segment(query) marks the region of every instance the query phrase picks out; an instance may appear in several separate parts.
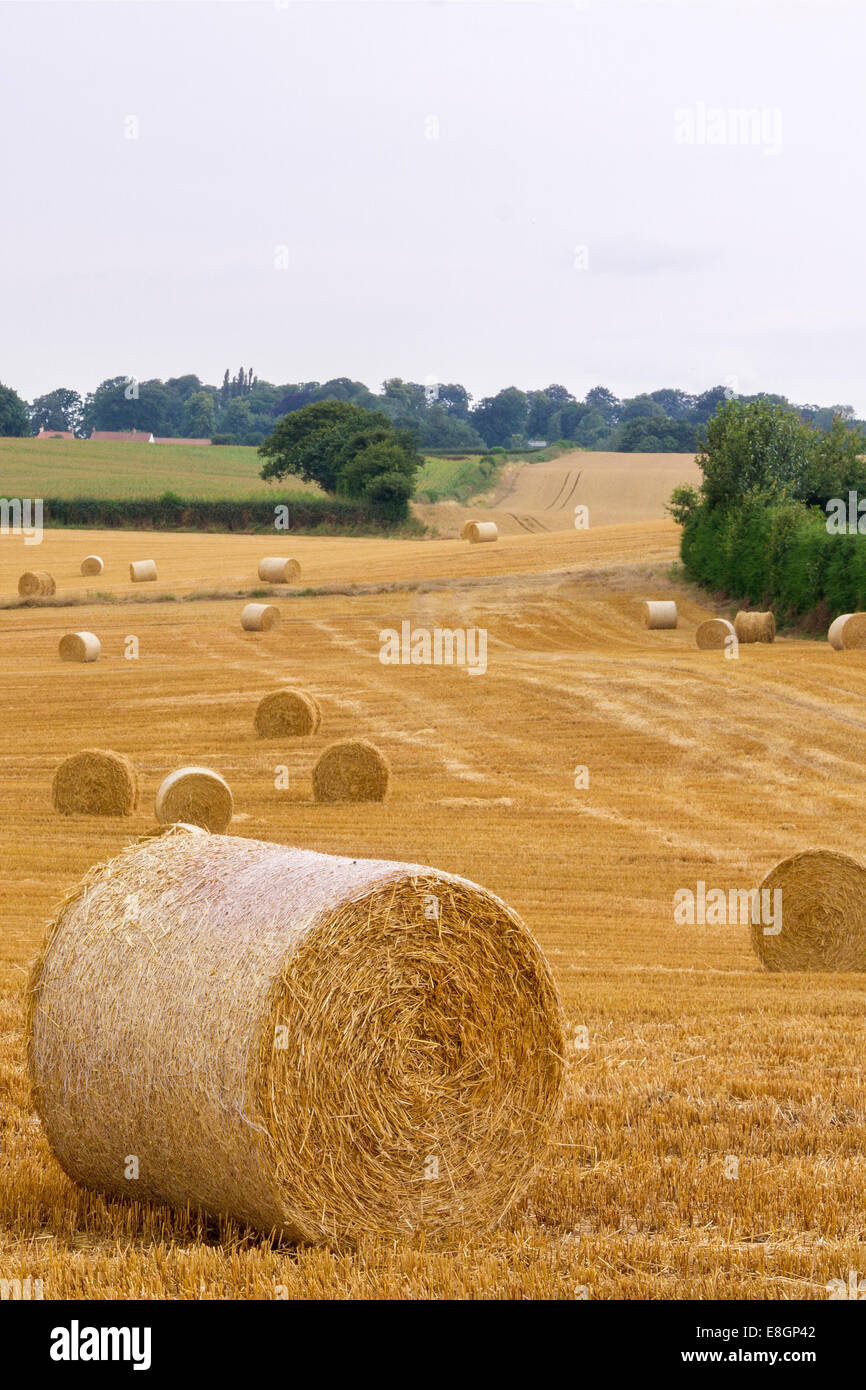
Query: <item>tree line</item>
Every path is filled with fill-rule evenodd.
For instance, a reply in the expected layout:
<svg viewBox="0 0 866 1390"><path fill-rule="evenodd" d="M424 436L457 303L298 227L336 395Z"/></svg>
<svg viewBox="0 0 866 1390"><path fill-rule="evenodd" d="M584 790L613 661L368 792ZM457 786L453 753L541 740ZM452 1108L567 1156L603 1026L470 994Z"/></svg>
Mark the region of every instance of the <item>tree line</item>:
<svg viewBox="0 0 866 1390"><path fill-rule="evenodd" d="M674 490L667 510L682 524L681 556L686 574L715 592L775 610L782 621L810 617L815 630L825 630L831 616L864 609L866 592L866 430L837 414L827 429L802 419L797 411L776 402L730 400L720 407L708 425L705 444L696 460L703 476L699 490L685 484Z"/></svg>
<svg viewBox="0 0 866 1390"><path fill-rule="evenodd" d="M422 384L391 377L374 393L364 383L346 378L278 385L259 379L252 369L241 367L233 376L227 368L220 386L206 384L193 374L162 380L139 381L127 376L110 377L85 396L61 386L26 403L12 388L0 385L0 435L25 435L63 429L85 438L94 430L138 430L165 437L212 439L218 443L258 446L269 438L280 418L313 404L334 400L384 414L396 429L412 431L420 449L478 453L493 448L524 449L534 440L602 450L653 452L695 452L711 418L732 392L721 385L695 395L670 387L621 399L605 386L594 386L581 401L557 383L535 391L511 386L477 400L459 383ZM783 395L764 395L738 398L747 401L763 400L793 410L804 423L826 431L837 416L850 428L860 424L851 406L792 405Z"/></svg>

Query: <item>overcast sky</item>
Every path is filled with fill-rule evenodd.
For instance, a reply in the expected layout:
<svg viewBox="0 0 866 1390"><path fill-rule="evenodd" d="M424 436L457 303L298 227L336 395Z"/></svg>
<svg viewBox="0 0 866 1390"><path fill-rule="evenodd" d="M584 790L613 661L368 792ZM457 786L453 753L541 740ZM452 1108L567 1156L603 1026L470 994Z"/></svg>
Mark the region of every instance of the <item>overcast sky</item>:
<svg viewBox="0 0 866 1390"><path fill-rule="evenodd" d="M689 0L685 2L450 0L314 0L12 3L0 3L0 248L0 379L28 398L60 385L89 390L109 375L164 378L192 371L213 384L242 364L275 383L347 375L377 387L385 377L463 382L477 397L514 383L527 389L559 381L579 396L599 382L623 396L664 386L782 391L798 402L849 403L866 415L864 221L866 6L822 0Z"/></svg>

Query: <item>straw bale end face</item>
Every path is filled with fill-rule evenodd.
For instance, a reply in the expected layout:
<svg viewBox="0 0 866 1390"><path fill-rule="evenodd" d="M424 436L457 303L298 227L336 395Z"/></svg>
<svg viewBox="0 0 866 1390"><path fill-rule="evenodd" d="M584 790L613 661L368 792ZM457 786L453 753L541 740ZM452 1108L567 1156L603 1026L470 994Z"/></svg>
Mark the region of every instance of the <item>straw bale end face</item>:
<svg viewBox="0 0 866 1390"><path fill-rule="evenodd" d="M104 562L100 556L94 555L89 555L83 560L80 567L80 573L84 576L93 576L101 574L104 570Z"/></svg>
<svg viewBox="0 0 866 1390"><path fill-rule="evenodd" d="M301 737L312 734L319 728L321 721L321 710L314 696L296 689L287 689L264 695L257 708L255 718L256 733L262 738Z"/></svg>
<svg viewBox="0 0 866 1390"><path fill-rule="evenodd" d="M21 575L18 582L18 592L20 597L50 597L56 594L56 584L54 578L49 572L42 570L36 571L28 571Z"/></svg>
<svg viewBox="0 0 866 1390"><path fill-rule="evenodd" d="M241 612L241 625L245 631L268 631L278 625L280 617L279 609L275 606L257 603L248 603Z"/></svg>
<svg viewBox="0 0 866 1390"><path fill-rule="evenodd" d="M204 767L184 767L168 775L158 789L155 808L158 822L164 825L183 823L200 827L213 833L223 833L230 824L234 810L233 797L229 785L218 773Z"/></svg>
<svg viewBox="0 0 866 1390"><path fill-rule="evenodd" d="M380 750L366 740L348 740L335 743L324 750L313 771L313 790L317 802L367 802L384 800L387 793L390 775L390 765Z"/></svg>
<svg viewBox="0 0 866 1390"><path fill-rule="evenodd" d="M696 644L699 649L708 650L730 649L730 644L736 635L734 626L727 619L713 618L699 624L696 630Z"/></svg>
<svg viewBox="0 0 866 1390"><path fill-rule="evenodd" d="M798 853L778 863L765 878L760 889L759 913L752 912L752 945L763 966L770 971L866 971L866 869L859 862L843 854L820 850Z"/></svg>
<svg viewBox="0 0 866 1390"><path fill-rule="evenodd" d="M67 758L57 768L53 783L53 802L56 810L62 814L84 814L113 816L130 815L135 808L138 800L138 778L132 762L124 755L108 750L88 749Z"/></svg>
<svg viewBox="0 0 866 1390"><path fill-rule="evenodd" d="M69 662L79 662L84 663L97 661L101 653L101 644L99 638L94 634L87 632L64 634L59 643L59 653L61 660Z"/></svg>
<svg viewBox="0 0 866 1390"><path fill-rule="evenodd" d="M350 1242L365 1234L395 1235L492 1227L524 1192L547 1145L561 1105L564 1049L560 1005L548 965L524 924L503 902L473 883L423 866L336 857L233 837L176 833L134 844L108 865L97 866L61 907L33 970L28 996L28 1062L37 1108L56 1157L74 1180L128 1199L124 1155L140 1158L135 1196L231 1217L288 1240Z"/></svg>

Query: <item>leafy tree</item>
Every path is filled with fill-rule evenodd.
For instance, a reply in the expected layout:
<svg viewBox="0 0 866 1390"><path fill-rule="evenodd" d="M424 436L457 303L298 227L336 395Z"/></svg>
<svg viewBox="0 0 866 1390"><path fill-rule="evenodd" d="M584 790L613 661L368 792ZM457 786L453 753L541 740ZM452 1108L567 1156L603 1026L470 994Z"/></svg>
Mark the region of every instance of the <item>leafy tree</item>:
<svg viewBox="0 0 866 1390"><path fill-rule="evenodd" d="M674 488L669 501L665 508L679 525L686 525L701 503L700 492L692 486L683 484Z"/></svg>
<svg viewBox="0 0 866 1390"><path fill-rule="evenodd" d="M83 407L82 399L78 392L68 388L57 388L52 391L34 399L29 408L29 417L32 428L37 432L41 428L47 431L68 430L77 433L81 430Z"/></svg>
<svg viewBox="0 0 866 1390"><path fill-rule="evenodd" d="M183 426L183 435L188 438L210 438L214 432L215 424L215 416L214 401L212 395L205 391L200 390L191 395L187 400Z"/></svg>
<svg viewBox="0 0 866 1390"><path fill-rule="evenodd" d="M587 406L600 414L605 424L609 426L617 422L620 400L610 391L600 385L591 389L587 394L585 400Z"/></svg>
<svg viewBox="0 0 866 1390"><path fill-rule="evenodd" d="M469 452L482 451L486 446L481 437L469 422L455 415L449 414L443 406L437 403L431 407L421 427L420 440L423 447L456 451L463 449Z"/></svg>
<svg viewBox="0 0 866 1390"><path fill-rule="evenodd" d="M482 399L471 413L471 422L489 448L495 445L504 446L513 435L524 436L528 411L527 394L515 387L510 387L501 391L495 396Z"/></svg>
<svg viewBox="0 0 866 1390"><path fill-rule="evenodd" d="M266 478L281 478L291 473L317 483L327 492L372 498L373 479L386 473L399 473L408 479L410 496L416 472L422 461L411 432L396 430L386 415L346 402L330 400L312 403L280 420L270 436L258 450L265 460L260 474Z"/></svg>
<svg viewBox="0 0 866 1390"><path fill-rule="evenodd" d="M814 437L794 410L760 399L749 402L730 399L719 405L707 428L707 437L696 460L703 474L702 494L710 509L724 505L755 491L768 490L779 495L797 495L805 479Z"/></svg>
<svg viewBox="0 0 866 1390"><path fill-rule="evenodd" d="M9 437L21 437L30 435L32 432L26 404L13 389L0 383L0 436Z"/></svg>

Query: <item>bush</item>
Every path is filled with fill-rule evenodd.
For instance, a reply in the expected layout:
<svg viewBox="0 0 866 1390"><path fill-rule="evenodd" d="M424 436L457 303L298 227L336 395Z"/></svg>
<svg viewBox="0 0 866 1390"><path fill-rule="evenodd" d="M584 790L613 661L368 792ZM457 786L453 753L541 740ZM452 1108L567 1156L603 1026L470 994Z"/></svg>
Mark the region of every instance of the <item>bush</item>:
<svg viewBox="0 0 866 1390"><path fill-rule="evenodd" d="M118 499L92 498L44 499L44 524L48 527L77 527L87 529L117 529L275 533L275 505L288 505L290 531L334 534L381 534L393 529L394 523L388 511L366 499L348 500L302 494L297 496L283 495L270 500L266 498L219 500L183 498L169 492L158 498ZM421 525L403 517L402 522L420 532L424 530Z"/></svg>

